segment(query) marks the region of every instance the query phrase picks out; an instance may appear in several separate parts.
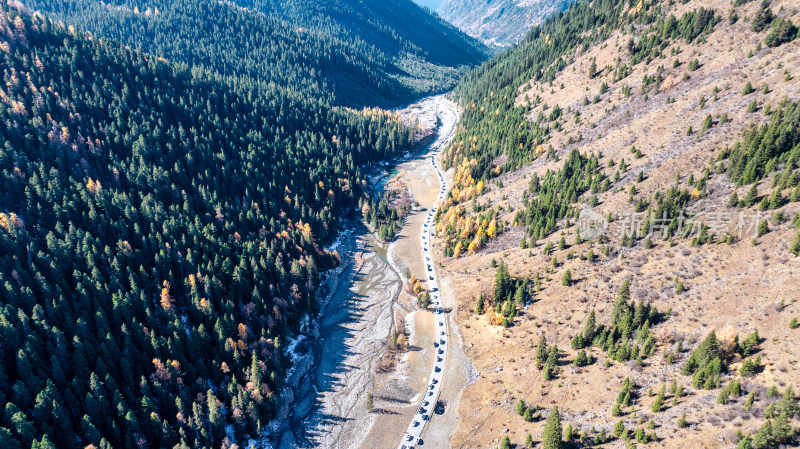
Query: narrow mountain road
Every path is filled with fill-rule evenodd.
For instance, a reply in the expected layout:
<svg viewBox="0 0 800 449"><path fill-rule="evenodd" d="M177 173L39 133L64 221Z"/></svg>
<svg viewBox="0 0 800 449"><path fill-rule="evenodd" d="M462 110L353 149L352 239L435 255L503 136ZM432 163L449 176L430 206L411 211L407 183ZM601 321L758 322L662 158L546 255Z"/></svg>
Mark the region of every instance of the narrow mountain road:
<svg viewBox="0 0 800 449"><path fill-rule="evenodd" d="M458 112L450 102L444 100L439 102L437 116L441 123L436 141L432 144L428 157L440 181L441 187L436 201L427 213L420 235L420 245L428 288L430 292L435 321L434 347L436 352L430 376L425 391L421 392L420 404L409 425L398 448L403 449L413 448L423 443L420 438L427 424L432 417L445 379L449 335L446 317L442 307L441 299L434 260L431 249L431 240L434 234L434 218L439 206L446 198L448 186L442 170L436 160L437 155L449 144L455 133L455 127L458 120Z"/></svg>

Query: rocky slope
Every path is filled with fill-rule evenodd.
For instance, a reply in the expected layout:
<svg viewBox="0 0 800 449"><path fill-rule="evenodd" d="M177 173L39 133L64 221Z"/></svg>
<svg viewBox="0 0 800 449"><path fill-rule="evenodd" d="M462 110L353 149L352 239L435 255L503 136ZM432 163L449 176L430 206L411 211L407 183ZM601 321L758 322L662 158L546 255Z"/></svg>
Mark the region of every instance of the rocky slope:
<svg viewBox="0 0 800 449"><path fill-rule="evenodd" d="M565 9L570 2L569 0L496 0L492 1L478 0L445 0L436 11L439 15L465 32L489 45L502 47L511 45L521 40L530 29L551 14Z"/></svg>

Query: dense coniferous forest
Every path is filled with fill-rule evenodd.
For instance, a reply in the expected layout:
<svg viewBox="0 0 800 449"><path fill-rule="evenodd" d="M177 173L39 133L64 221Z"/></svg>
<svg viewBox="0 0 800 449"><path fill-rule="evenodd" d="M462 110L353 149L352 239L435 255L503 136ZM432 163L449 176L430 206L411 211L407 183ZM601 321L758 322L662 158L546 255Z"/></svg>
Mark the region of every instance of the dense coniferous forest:
<svg viewBox="0 0 800 449"><path fill-rule="evenodd" d="M328 106L325 99L298 95L278 85L239 78L235 84L215 73L172 63L17 11L4 2L0 11L0 64L3 81L0 93L0 448L55 448L218 447L258 435L274 415L283 376L291 363L284 347L317 308L316 293L320 272L337 264L338 255L321 248L334 237L340 214L358 204L364 182L358 167L408 150L413 138L396 116L375 110L354 111Z"/></svg>
<svg viewBox="0 0 800 449"><path fill-rule="evenodd" d="M759 126L753 124L745 131L742 141L737 143L725 154L730 156L728 171L731 180L741 185L746 185L763 179L780 165L784 166L783 172L776 182L784 189L788 187L796 187L800 182L795 171L800 162L800 102L792 101L784 101L777 110L772 113L769 123Z"/></svg>
<svg viewBox="0 0 800 449"><path fill-rule="evenodd" d="M516 225L525 226L526 234L531 238L531 242L541 239L555 230L557 222L566 217L579 196L590 189L594 193L598 193L605 178L600 171L597 156L585 157L576 150L572 150L564 163L562 169L557 172L548 171L541 182L538 177L534 177L531 182L527 194L531 200L526 197L524 201L525 209L518 212L515 218Z"/></svg>
<svg viewBox="0 0 800 449"><path fill-rule="evenodd" d="M385 106L410 101L426 94L451 88L459 75L486 58L488 50L479 43L415 5L411 0L369 1L342 0L321 2L244 0L236 2L219 2L212 0L117 0L105 3L92 0L28 0L25 4L76 27L167 59L209 69L226 76L244 77L266 83L275 83L307 95L322 97L327 101L350 106L376 105Z"/></svg>

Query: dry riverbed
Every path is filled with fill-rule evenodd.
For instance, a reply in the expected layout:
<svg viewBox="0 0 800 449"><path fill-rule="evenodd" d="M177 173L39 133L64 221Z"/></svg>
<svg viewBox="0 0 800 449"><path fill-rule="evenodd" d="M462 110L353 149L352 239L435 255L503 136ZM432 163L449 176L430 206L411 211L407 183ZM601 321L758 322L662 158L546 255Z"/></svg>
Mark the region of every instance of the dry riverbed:
<svg viewBox="0 0 800 449"><path fill-rule="evenodd" d="M290 387L284 392L283 427L275 430L278 448L308 448L367 449L397 447L419 401L420 394L425 388L433 361L434 320L431 312L418 310L415 299L405 288L405 269L420 277L424 272L419 243L420 230L427 210L435 202L440 186L432 166L424 153L410 158L396 167L396 174L385 183L386 188L404 188L419 205L407 218L406 224L396 240L387 246L360 223L355 223L344 232L336 248L342 257L342 266L327 276L321 288L326 295L324 307L313 329L297 345L296 367L290 377ZM464 354L457 326L450 313L449 324L452 336L442 393L444 414L434 414L423 436L430 447L449 447L450 431L457 427L456 409L461 393L475 369ZM405 119L420 123L420 135L437 126L437 112L444 99L440 97L425 100L402 111ZM394 332L405 329L410 349L401 356L392 370L380 373L376 368ZM443 305L449 309L457 306L451 293L452 286L445 278L442 291ZM373 413L367 412L367 396L370 392L373 396Z"/></svg>

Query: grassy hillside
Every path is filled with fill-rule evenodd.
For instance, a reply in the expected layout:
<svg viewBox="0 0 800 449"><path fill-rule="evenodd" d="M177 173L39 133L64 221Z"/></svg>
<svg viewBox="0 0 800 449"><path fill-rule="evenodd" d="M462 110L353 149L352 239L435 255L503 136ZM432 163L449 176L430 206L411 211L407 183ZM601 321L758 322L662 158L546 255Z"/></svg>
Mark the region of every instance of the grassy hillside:
<svg viewBox="0 0 800 449"><path fill-rule="evenodd" d="M546 20L519 45L470 73L453 93L464 108L461 130L444 156L454 175L454 190L438 218L437 228L448 274L462 292L458 317L470 355L482 377L463 394L461 416L481 416L478 426L466 419L453 438L453 446L485 446L506 436L516 445L547 440L544 419L556 405L571 444L676 448L711 447L769 448L797 444L798 331L798 254L800 250L800 126L798 108L800 70L797 5L791 2L635 2L576 2L566 12ZM586 232L587 216L605 232Z"/></svg>
<svg viewBox="0 0 800 449"><path fill-rule="evenodd" d="M259 435L274 416L284 376L291 363L286 344L317 310L316 293L320 272L338 264L338 254L322 249L335 236L341 214L356 205L363 192L359 166L407 151L413 139L398 117L376 110L351 111L330 106L316 96L315 86L297 86L294 91L244 78L226 79L63 28L39 16L25 15L3 3L0 13L0 58L4 82L0 92L0 282L0 444L5 448L49 448L224 447Z"/></svg>
<svg viewBox="0 0 800 449"><path fill-rule="evenodd" d="M390 2L343 0L335 2L269 2L255 1L219 2L208 0L161 0L153 1L123 0L107 3L90 0L31 0L24 4L98 36L114 39L133 47L169 60L209 69L226 76L237 76L294 89L314 89L315 94L336 103L354 106L373 105L393 105L451 88L459 75L486 58L486 49L478 42L425 11L409 0L394 0Z"/></svg>

